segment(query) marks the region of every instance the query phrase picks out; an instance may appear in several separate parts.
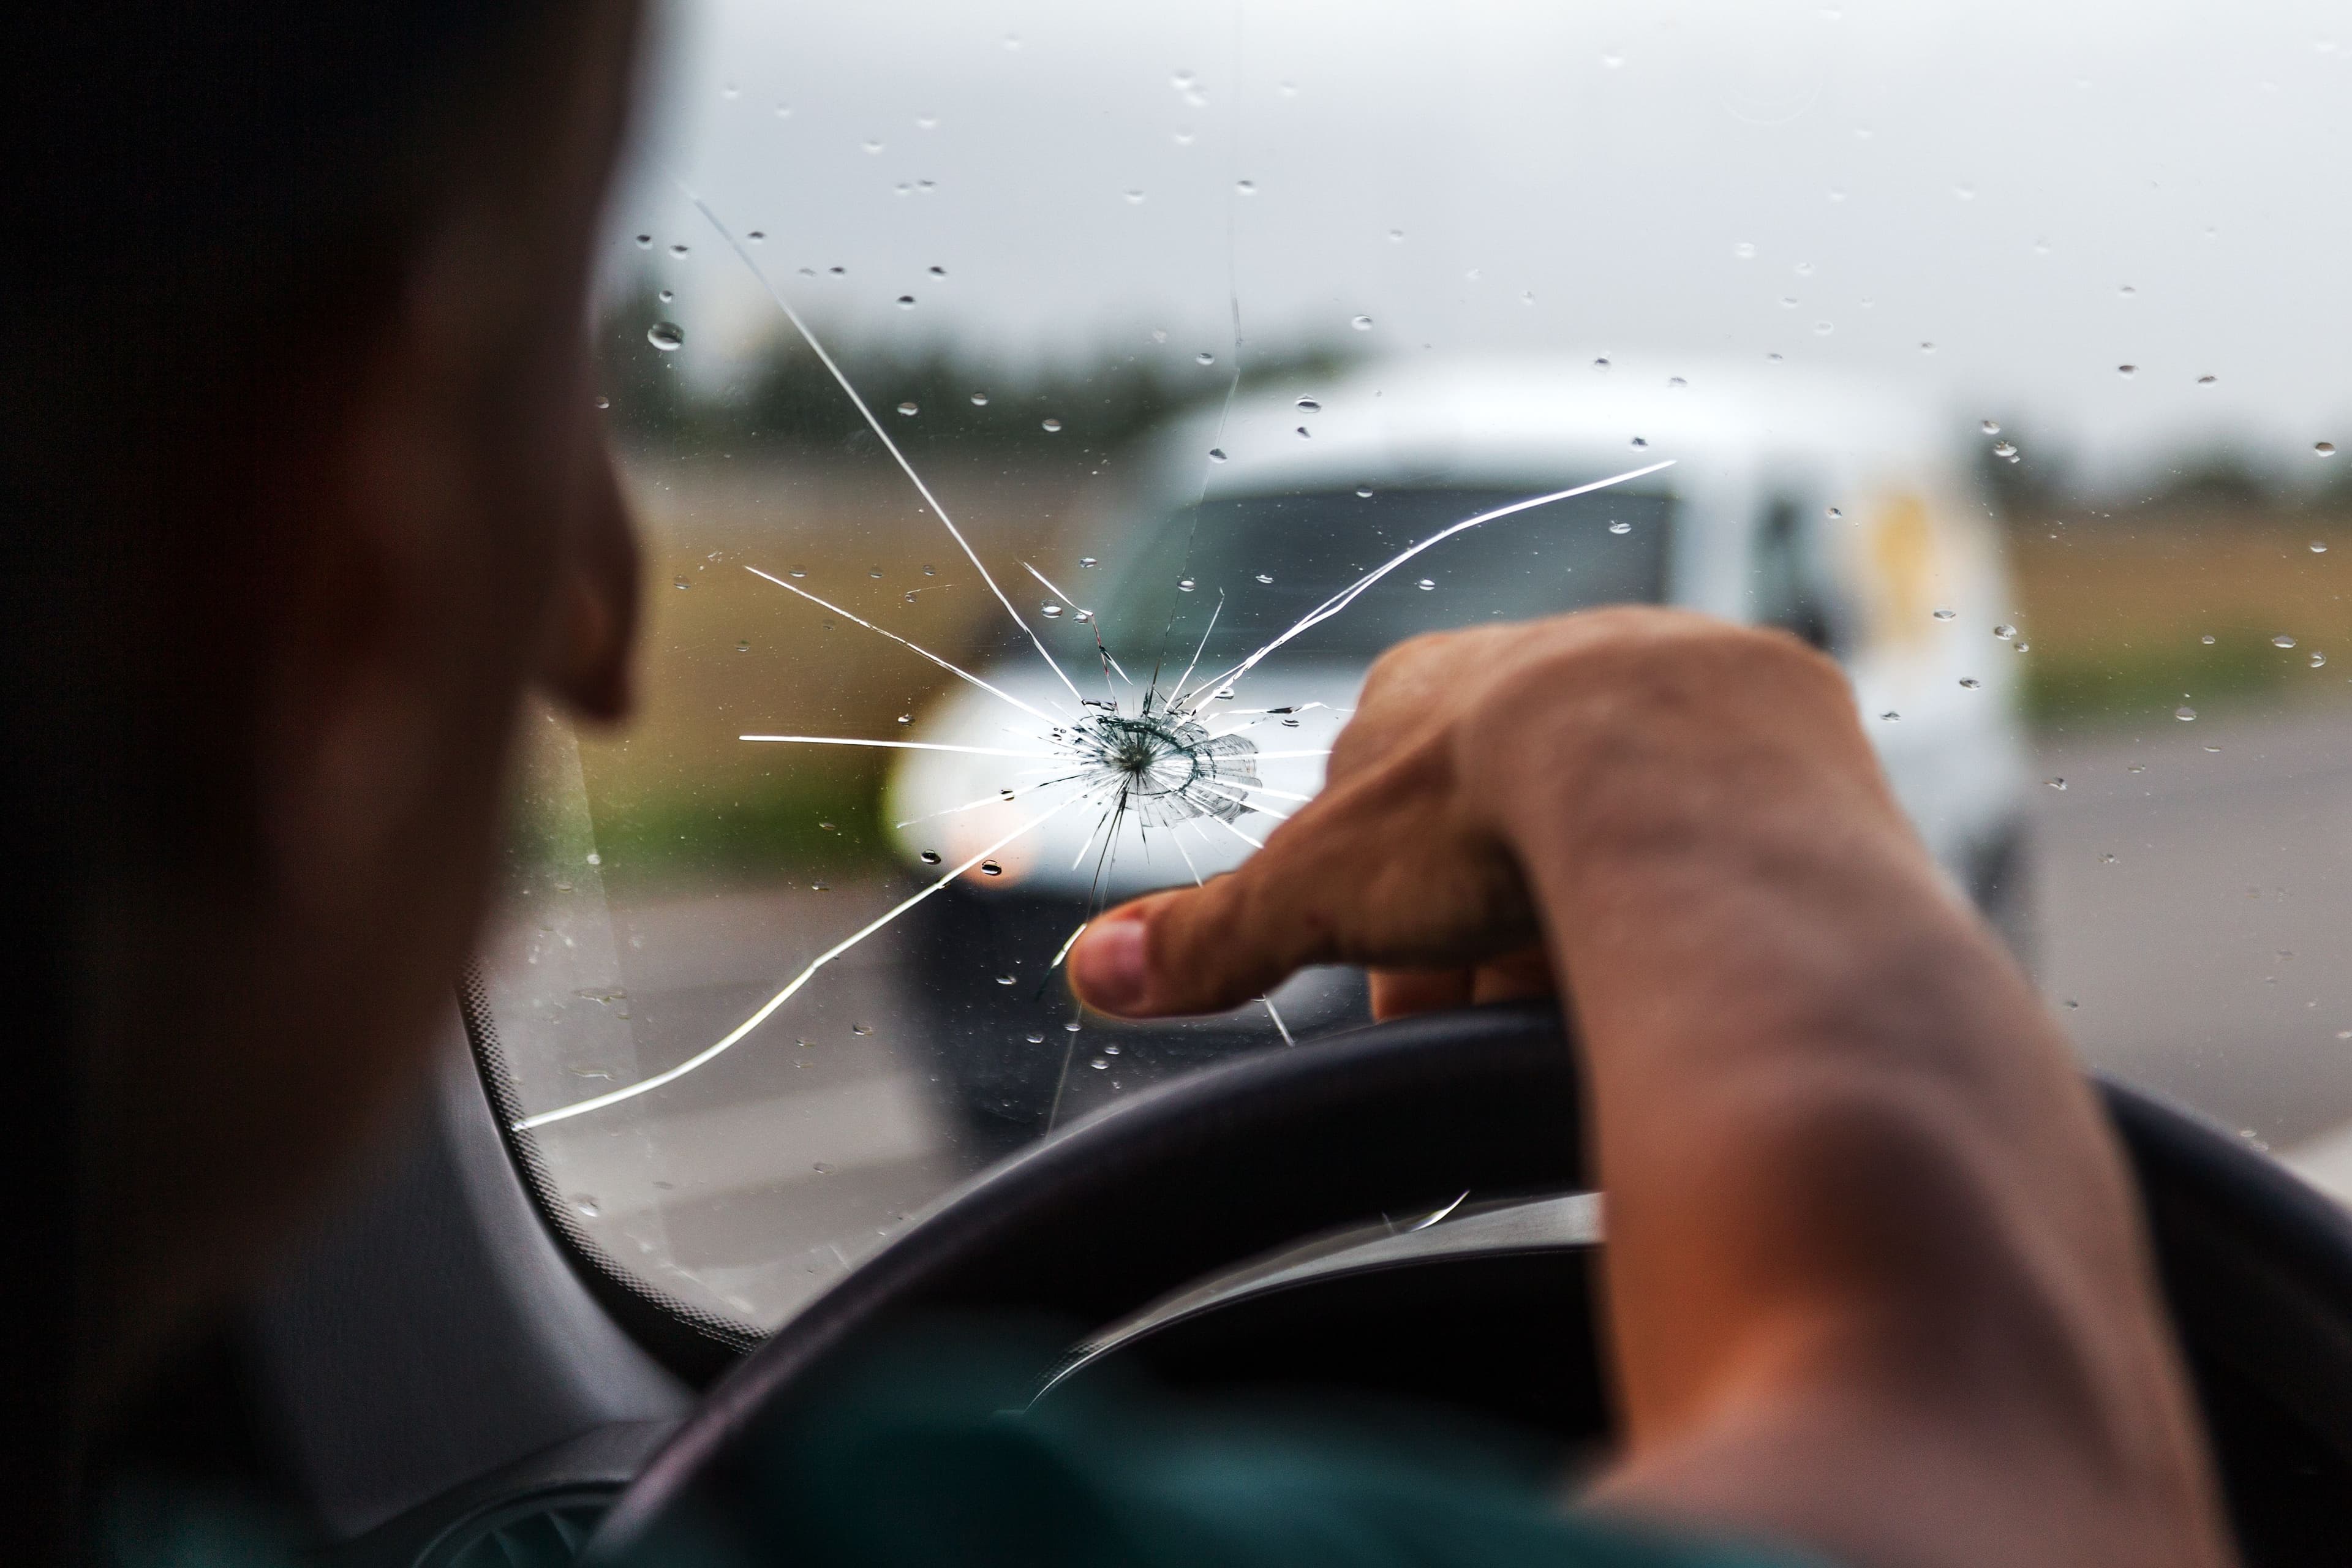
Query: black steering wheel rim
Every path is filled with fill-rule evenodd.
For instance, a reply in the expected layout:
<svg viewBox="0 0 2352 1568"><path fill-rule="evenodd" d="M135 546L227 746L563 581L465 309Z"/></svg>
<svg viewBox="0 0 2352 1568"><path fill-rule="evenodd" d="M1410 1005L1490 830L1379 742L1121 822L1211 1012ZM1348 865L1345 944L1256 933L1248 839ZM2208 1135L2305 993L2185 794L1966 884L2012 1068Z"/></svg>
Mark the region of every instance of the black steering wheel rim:
<svg viewBox="0 0 2352 1568"><path fill-rule="evenodd" d="M1585 1187L1575 1058L1551 1005L1501 1005L1401 1020L1205 1069L1107 1108L974 1178L800 1313L719 1382L616 1503L589 1549L597 1562L620 1559L767 1414L793 1401L873 1335L911 1317L943 1312L1019 1313L1100 1324L1240 1258L1375 1214L1440 1204L1465 1188L1487 1196ZM2135 1169L2168 1297L2211 1421L2241 1421L2246 1404L2352 1479L2352 1217L2276 1164L2207 1123L2142 1091L2102 1080L2097 1086ZM2218 1441L2242 1538L2272 1527L2253 1521L2229 1444ZM2255 1513L2292 1510L2294 1500L2256 1499ZM2291 1552L2249 1561L2301 1561Z"/></svg>

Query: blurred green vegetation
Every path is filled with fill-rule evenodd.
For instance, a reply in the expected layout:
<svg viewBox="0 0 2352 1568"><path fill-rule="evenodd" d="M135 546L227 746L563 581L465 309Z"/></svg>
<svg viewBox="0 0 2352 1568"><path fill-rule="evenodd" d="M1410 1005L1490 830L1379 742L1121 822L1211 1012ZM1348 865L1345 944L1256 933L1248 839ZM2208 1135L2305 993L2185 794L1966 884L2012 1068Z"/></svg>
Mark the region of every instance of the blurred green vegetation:
<svg viewBox="0 0 2352 1568"><path fill-rule="evenodd" d="M880 807L879 776L870 770L846 770L769 783L764 787L709 789L690 782L656 793L596 802L597 842L607 883L808 879L870 868L887 858L888 848Z"/></svg>
<svg viewBox="0 0 2352 1568"><path fill-rule="evenodd" d="M819 331L864 400L910 451L986 445L1012 463L1066 461L1076 453L1102 454L1142 434L1185 405L1224 393L1231 376L1224 366L1201 367L1189 355L1105 346L1077 361L1022 367L983 360L932 339L900 339L887 346ZM680 368L682 352L664 352L648 342L647 330L670 311L649 279L614 300L596 331L603 384L610 398L614 428L625 445L640 449L818 458L873 452L879 445L824 365L795 335L780 334L736 377L698 393ZM1254 345L1244 359L1244 385L1339 371L1360 352L1335 342ZM1048 417L1062 423L1059 434L1043 429Z"/></svg>

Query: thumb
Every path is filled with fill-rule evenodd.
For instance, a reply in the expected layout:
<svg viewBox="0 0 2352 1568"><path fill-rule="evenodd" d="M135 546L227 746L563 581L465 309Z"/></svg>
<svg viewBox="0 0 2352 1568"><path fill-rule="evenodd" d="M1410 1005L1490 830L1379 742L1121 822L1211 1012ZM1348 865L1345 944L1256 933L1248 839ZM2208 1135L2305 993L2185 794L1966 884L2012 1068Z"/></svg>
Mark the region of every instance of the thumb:
<svg viewBox="0 0 2352 1568"><path fill-rule="evenodd" d="M1254 873L1255 861L1197 888L1152 895L1120 907L1097 919L1078 940L1068 959L1072 983L1082 1003L1100 1012L1136 1018L1220 1012L1262 995L1303 965L1331 958L1328 926L1292 908L1279 891L1279 879Z"/></svg>

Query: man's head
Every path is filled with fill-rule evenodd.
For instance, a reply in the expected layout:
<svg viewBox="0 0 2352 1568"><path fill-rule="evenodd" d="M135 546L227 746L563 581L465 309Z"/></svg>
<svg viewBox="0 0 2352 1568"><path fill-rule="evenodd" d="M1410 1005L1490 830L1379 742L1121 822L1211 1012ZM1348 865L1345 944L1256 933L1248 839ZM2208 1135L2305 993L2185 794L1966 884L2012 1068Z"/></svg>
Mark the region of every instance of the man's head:
<svg viewBox="0 0 2352 1568"><path fill-rule="evenodd" d="M635 559L593 407L583 352L590 238L624 116L636 0L257 4L133 5L26 25L8 96L49 153L8 175L22 245L0 272L39 328L0 347L0 502L11 540L5 686L15 891L43 936L16 956L40 994L38 1047L67 1056L74 1120L79 1402L86 1416L173 1328L281 1243L419 1077L427 1026L470 942L485 888L510 729L529 684L594 718L623 710Z"/></svg>

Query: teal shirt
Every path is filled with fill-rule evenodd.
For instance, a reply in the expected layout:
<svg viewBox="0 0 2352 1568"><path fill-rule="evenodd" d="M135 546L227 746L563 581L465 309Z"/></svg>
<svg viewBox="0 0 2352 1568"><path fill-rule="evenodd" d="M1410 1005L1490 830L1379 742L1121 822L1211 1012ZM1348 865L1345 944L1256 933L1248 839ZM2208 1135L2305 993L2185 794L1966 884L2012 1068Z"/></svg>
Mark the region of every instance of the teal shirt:
<svg viewBox="0 0 2352 1568"><path fill-rule="evenodd" d="M1557 1469L1504 1435L1464 1426L1444 1414L1403 1407L1359 1407L1339 1418L1261 1405L1192 1404L1131 1385L1026 1403L1034 1359L1000 1355L951 1336L900 1348L845 1382L806 1414L758 1437L723 1501L684 1511L634 1560L656 1568L1824 1568L1818 1557L1784 1549L1648 1530L1579 1513L1560 1504Z"/></svg>
<svg viewBox="0 0 2352 1568"><path fill-rule="evenodd" d="M1351 1409L1341 1417L1261 1405L1187 1402L1131 1385L1027 1403L1035 1358L950 1333L898 1347L747 1444L725 1487L679 1510L630 1558L629 1568L1825 1568L1820 1558L1787 1549L1644 1529L1561 1507L1554 1468L1502 1434L1465 1427L1445 1414L1396 1407ZM221 1499L152 1485L117 1485L100 1519L99 1558L114 1568L289 1568L310 1560L269 1517Z"/></svg>

